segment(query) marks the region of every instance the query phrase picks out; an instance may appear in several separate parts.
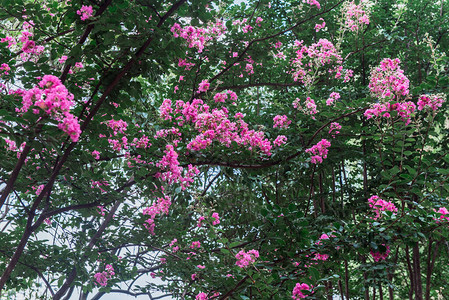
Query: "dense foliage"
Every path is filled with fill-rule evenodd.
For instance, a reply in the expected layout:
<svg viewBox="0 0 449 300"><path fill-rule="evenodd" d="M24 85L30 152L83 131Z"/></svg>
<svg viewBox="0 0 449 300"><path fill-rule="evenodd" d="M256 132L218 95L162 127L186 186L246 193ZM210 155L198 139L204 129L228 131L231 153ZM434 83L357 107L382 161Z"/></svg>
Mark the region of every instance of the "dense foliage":
<svg viewBox="0 0 449 300"><path fill-rule="evenodd" d="M168 1L138 0L14 0L0 0L0 172L1 176L0 217L0 295L11 300L23 295L28 299L98 299L110 293L181 299L331 299L337 295L342 299L432 299L449 296L448 282L449 188L449 124L446 100L449 77L448 59L443 50L449 46L448 3L442 0L278 1L188 0Z"/></svg>

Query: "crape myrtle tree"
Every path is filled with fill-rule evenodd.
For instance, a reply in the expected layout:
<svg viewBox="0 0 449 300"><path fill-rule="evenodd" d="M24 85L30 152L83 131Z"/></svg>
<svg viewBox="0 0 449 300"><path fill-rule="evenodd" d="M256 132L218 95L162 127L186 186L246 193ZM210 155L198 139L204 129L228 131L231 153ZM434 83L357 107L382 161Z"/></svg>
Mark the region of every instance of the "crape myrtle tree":
<svg viewBox="0 0 449 300"><path fill-rule="evenodd" d="M20 294L32 299L99 299L110 293L190 299L331 299L337 295L342 299L428 299L448 296L448 258L449 128L444 95L449 84L446 54L448 23L446 1L343 1L261 1L44 0L0 0L0 152L1 191L0 200L0 296L13 299Z"/></svg>

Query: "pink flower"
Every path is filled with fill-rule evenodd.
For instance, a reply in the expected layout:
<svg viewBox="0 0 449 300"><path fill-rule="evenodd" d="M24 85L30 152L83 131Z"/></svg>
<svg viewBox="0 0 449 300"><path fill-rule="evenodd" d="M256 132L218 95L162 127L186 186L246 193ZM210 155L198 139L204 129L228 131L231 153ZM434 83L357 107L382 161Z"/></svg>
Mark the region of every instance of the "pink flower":
<svg viewBox="0 0 449 300"><path fill-rule="evenodd" d="M319 19L323 21L322 24L316 24L315 27L316 32L318 32L322 29L325 28L326 24L324 20L324 19L321 18Z"/></svg>
<svg viewBox="0 0 449 300"><path fill-rule="evenodd" d="M240 268L244 268L254 263L259 256L259 252L256 250L253 249L246 252L243 250L239 251L235 256L235 257L237 260L236 265L240 267Z"/></svg>
<svg viewBox="0 0 449 300"><path fill-rule="evenodd" d="M273 142L274 145L278 147L279 147L286 143L287 139L287 137L283 135L279 135Z"/></svg>
<svg viewBox="0 0 449 300"><path fill-rule="evenodd" d="M313 288L308 285L309 284L301 283L303 284L297 283L292 292L292 299L296 300L306 298L308 294L304 295L303 291L309 291Z"/></svg>
<svg viewBox="0 0 449 300"><path fill-rule="evenodd" d="M197 268L201 269L205 269L205 266L203 265L197 265Z"/></svg>
<svg viewBox="0 0 449 300"><path fill-rule="evenodd" d="M210 83L208 83L208 80L202 80L202 81L199 85L198 93L199 92L205 92L209 89L210 85Z"/></svg>
<svg viewBox="0 0 449 300"><path fill-rule="evenodd" d="M34 53L34 50L36 46L35 42L31 40L27 40L29 41L26 41L22 47L22 51L26 53Z"/></svg>
<svg viewBox="0 0 449 300"><path fill-rule="evenodd" d="M228 97L229 96L225 93L218 93L214 96L214 100L216 103L220 102L224 103L225 101Z"/></svg>
<svg viewBox="0 0 449 300"><path fill-rule="evenodd" d="M112 129L113 129L114 135L118 135L116 134L119 132L123 134L127 129L128 123L122 120L121 119L116 121L112 119L107 122L107 126Z"/></svg>
<svg viewBox="0 0 449 300"><path fill-rule="evenodd" d="M208 25L207 28L202 28L191 26L181 27L181 24L176 23L172 26L170 30L175 38L183 38L187 43L189 48L196 48L200 54L204 50L206 43L213 40L218 38L226 31L226 27L220 19L215 22Z"/></svg>
<svg viewBox="0 0 449 300"><path fill-rule="evenodd" d="M304 113L313 115L319 112L317 110L317 106L315 103L314 99L307 97L305 103L305 107L302 106L299 98L295 98L297 99L293 102L293 107L299 110L304 112Z"/></svg>
<svg viewBox="0 0 449 300"><path fill-rule="evenodd" d="M16 44L16 42L14 38L10 36L6 36L5 38L1 38L0 41L1 43L8 42L8 46L7 47L9 48L14 45Z"/></svg>
<svg viewBox="0 0 449 300"><path fill-rule="evenodd" d="M333 105L336 100L340 99L340 94L336 92L332 92L329 96L329 97L326 102L327 107L328 106Z"/></svg>
<svg viewBox="0 0 449 300"><path fill-rule="evenodd" d="M345 17L344 29L345 28L351 31L357 31L362 29L363 25L369 25L369 1L360 1L360 5L355 5L354 1L348 1L343 3L342 12Z"/></svg>
<svg viewBox="0 0 449 300"><path fill-rule="evenodd" d="M165 196L165 197L158 198L157 202L153 203L152 206L144 208L142 214L145 215L149 215L149 219L145 221L144 225L153 236L154 234L154 230L155 226L154 219L155 219L157 215L168 214L170 205L171 205L171 200L169 196Z"/></svg>
<svg viewBox="0 0 449 300"><path fill-rule="evenodd" d="M332 134L333 137L335 137L335 135L341 133L337 130L339 130L343 127L337 122L332 122L329 128L329 134Z"/></svg>
<svg viewBox="0 0 449 300"><path fill-rule="evenodd" d="M327 158L328 150L328 149L331 145L331 143L325 139L323 139L315 145L305 151L306 153L310 153L312 155L311 158L311 163L316 164L322 163L323 159Z"/></svg>
<svg viewBox="0 0 449 300"><path fill-rule="evenodd" d="M288 129L288 127L291 123L290 119L289 121L286 115L278 115L273 118L274 123L273 128L274 128L278 127L284 129Z"/></svg>
<svg viewBox="0 0 449 300"><path fill-rule="evenodd" d="M206 294L202 292L200 293L197 295L196 294L195 300L207 300L209 299L207 295L208 294Z"/></svg>
<svg viewBox="0 0 449 300"><path fill-rule="evenodd" d="M62 123L58 123L58 128L65 132L70 137L73 142L77 142L81 133L81 131L80 126L76 117L69 113L65 113L65 118L63 118Z"/></svg>
<svg viewBox="0 0 449 300"><path fill-rule="evenodd" d="M378 196L374 195L368 199L369 205L369 207L373 209L376 214L376 215L373 219L375 220L381 218L381 212L386 211L390 211L394 213L396 213L398 210L392 202L388 202L382 199Z"/></svg>
<svg viewBox="0 0 449 300"><path fill-rule="evenodd" d="M448 209L444 208L446 207L441 207L437 212L434 208L434 211L440 214L439 220L437 220L437 222L440 222L440 220L444 220L449 221L449 213Z"/></svg>
<svg viewBox="0 0 449 300"><path fill-rule="evenodd" d="M212 214L212 218L214 218L213 222L212 223L213 225L217 225L221 223L220 222L219 214L215 212Z"/></svg>
<svg viewBox="0 0 449 300"><path fill-rule="evenodd" d="M203 220L204 222L205 218L204 216L200 216L198 220L197 227L202 227L203 223L202 222Z"/></svg>
<svg viewBox="0 0 449 300"><path fill-rule="evenodd" d="M165 120L171 120L172 118L171 113L173 112L172 107L171 108L172 103L170 99L164 99L164 100L161 106L159 107L160 117L161 118Z"/></svg>
<svg viewBox="0 0 449 300"><path fill-rule="evenodd" d="M199 241L196 241L192 242L192 243L190 247L192 249L199 248L201 247L201 243Z"/></svg>
<svg viewBox="0 0 449 300"><path fill-rule="evenodd" d="M371 92L373 96L383 99L393 99L401 96L405 96L409 94L409 81L407 77L403 74L403 70L399 66L400 62L399 58L393 59L386 58L381 61L380 66L375 68L371 72L369 87Z"/></svg>
<svg viewBox="0 0 449 300"><path fill-rule="evenodd" d="M93 10L92 6L87 6L83 5L80 10L77 10L77 14L81 16L81 20L83 21L88 19L93 16Z"/></svg>
<svg viewBox="0 0 449 300"><path fill-rule="evenodd" d="M105 267L105 271L96 273L94 276L94 277L98 284L99 284L104 287L107 285L108 280L110 280L115 274L114 269L111 264L107 264Z"/></svg>
<svg viewBox="0 0 449 300"><path fill-rule="evenodd" d="M68 56L63 55L59 60L58 58L58 62L62 64L65 63L65 62L68 58Z"/></svg>
<svg viewBox="0 0 449 300"><path fill-rule="evenodd" d="M303 0L303 2L307 2L308 4L312 6L314 5L319 9L321 8L320 3L316 0Z"/></svg>
<svg viewBox="0 0 449 300"><path fill-rule="evenodd" d="M374 252L372 249L370 252L375 262L379 262L381 260L385 260L388 256L391 251L390 252L390 247L383 244L386 248L386 251L384 253L378 252Z"/></svg>
<svg viewBox="0 0 449 300"><path fill-rule="evenodd" d="M91 154L95 157L94 158L98 160L99 158L100 160L100 152L96 150L94 150L94 152L93 150Z"/></svg>
<svg viewBox="0 0 449 300"><path fill-rule="evenodd" d="M62 84L59 78L53 75L44 75L42 79L39 83L39 86L44 89L51 90L49 89L54 89Z"/></svg>
<svg viewBox="0 0 449 300"><path fill-rule="evenodd" d="M418 110L422 110L426 109L426 108L430 110L435 111L442 106L442 105L445 101L445 96L442 94L435 95L431 94L433 95L421 95L417 103L418 105Z"/></svg>
<svg viewBox="0 0 449 300"><path fill-rule="evenodd" d="M0 67L0 71L4 71L3 73L4 75L8 75L9 74L8 72L10 69L9 65L5 63L2 63Z"/></svg>
<svg viewBox="0 0 449 300"><path fill-rule="evenodd" d="M329 257L329 255L328 254L324 254L314 253L315 257L314 255L314 259L313 257L312 260L319 260L326 261Z"/></svg>
<svg viewBox="0 0 449 300"><path fill-rule="evenodd" d="M390 115L388 112L387 104L375 103L370 108L365 111L364 116L368 119L375 117L380 117L378 116L385 117L389 117Z"/></svg>
<svg viewBox="0 0 449 300"><path fill-rule="evenodd" d="M174 239L170 242L169 247L172 247L177 241L176 237L175 239Z"/></svg>

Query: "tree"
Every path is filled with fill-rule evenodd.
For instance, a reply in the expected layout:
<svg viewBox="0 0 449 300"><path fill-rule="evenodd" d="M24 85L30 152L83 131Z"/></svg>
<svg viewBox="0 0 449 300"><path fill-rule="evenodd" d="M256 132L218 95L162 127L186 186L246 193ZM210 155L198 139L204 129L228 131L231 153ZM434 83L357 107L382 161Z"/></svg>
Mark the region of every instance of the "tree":
<svg viewBox="0 0 449 300"><path fill-rule="evenodd" d="M1 152L0 172L3 183L0 202L2 212L0 242L0 293L14 299L14 293L28 293L30 298L69 299L78 288L82 299L98 299L110 292L151 296L157 290L178 299L330 299L337 294L343 299L414 299L425 299L448 294L446 278L448 221L447 198L448 131L445 98L449 82L445 49L448 43L445 1L315 1L125 1L2 1L0 14ZM159 284L150 277L163 279Z"/></svg>

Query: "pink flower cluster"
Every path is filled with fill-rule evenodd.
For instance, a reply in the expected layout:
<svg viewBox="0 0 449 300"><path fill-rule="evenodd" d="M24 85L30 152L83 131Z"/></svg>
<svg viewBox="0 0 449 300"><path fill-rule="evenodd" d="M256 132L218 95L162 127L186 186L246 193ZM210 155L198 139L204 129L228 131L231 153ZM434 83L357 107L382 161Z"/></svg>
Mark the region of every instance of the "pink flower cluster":
<svg viewBox="0 0 449 300"><path fill-rule="evenodd" d="M282 146L283 145L287 142L287 137L283 135L279 135L273 142L273 146L274 145L278 147Z"/></svg>
<svg viewBox="0 0 449 300"><path fill-rule="evenodd" d="M277 128L278 127L282 129L288 129L288 128L291 123L290 119L289 121L286 115L278 115L273 118L274 123L273 128Z"/></svg>
<svg viewBox="0 0 449 300"><path fill-rule="evenodd" d="M100 187L102 186L109 186L109 183L108 182L103 180L99 181L97 181L91 180L91 188L97 188L103 193L107 192L105 190Z"/></svg>
<svg viewBox="0 0 449 300"><path fill-rule="evenodd" d="M303 0L303 2L305 2L312 6L314 6L314 5L318 8L316 9L321 9L321 7L320 3L316 0Z"/></svg>
<svg viewBox="0 0 449 300"><path fill-rule="evenodd" d="M316 24L315 27L316 32L318 32L322 29L325 28L326 24L323 18L320 18L320 19L322 22L322 24Z"/></svg>
<svg viewBox="0 0 449 300"><path fill-rule="evenodd" d="M195 298L195 300L208 300L209 298L206 293L202 292L198 294L197 294Z"/></svg>
<svg viewBox="0 0 449 300"><path fill-rule="evenodd" d="M163 129L156 131L156 133L154 136L155 139L164 138L169 136L173 136L175 139L175 141L182 135L178 128L173 127L169 129Z"/></svg>
<svg viewBox="0 0 449 300"><path fill-rule="evenodd" d="M316 261L317 260L319 260L326 261L329 257L329 255L327 254L314 253L314 257L311 259Z"/></svg>
<svg viewBox="0 0 449 300"><path fill-rule="evenodd" d="M378 196L374 195L368 199L369 205L369 207L373 209L376 215L373 219L376 220L380 218L381 218L381 212L386 211L390 211L394 213L395 213L399 210L395 207L394 203L388 201L388 202L382 199Z"/></svg>
<svg viewBox="0 0 449 300"><path fill-rule="evenodd" d="M306 298L307 296L308 295L304 295L303 291L311 291L312 287L307 284L303 283L296 283L296 285L293 290L292 293L292 299L296 300Z"/></svg>
<svg viewBox="0 0 449 300"><path fill-rule="evenodd" d="M191 249L199 248L201 247L201 243L198 241L194 241L190 246Z"/></svg>
<svg viewBox="0 0 449 300"><path fill-rule="evenodd" d="M214 212L211 217L212 217L212 225L216 225L220 224L220 218L218 213ZM201 227L203 226L203 222L206 218L204 216L200 216L198 220L197 227Z"/></svg>
<svg viewBox="0 0 449 300"><path fill-rule="evenodd" d="M32 40L29 38L33 36L33 34L27 31L23 31L21 36L18 38L21 40L22 44L22 51L27 54L33 54L38 55L42 53L45 47L41 46L36 46L36 43ZM26 56L22 56L22 59L26 60L27 58Z"/></svg>
<svg viewBox="0 0 449 300"><path fill-rule="evenodd" d="M29 24L26 20L23 26L23 30L18 38L21 44L21 51L20 56L23 61L27 61L31 55L39 55L44 51L44 47L40 45L38 46L32 39L33 34L27 30L33 27L28 25L33 22L31 20ZM18 42L15 37L11 36L6 36L5 38L1 38L0 41L1 43L8 42L8 48L15 48L14 46L18 44ZM11 49L11 51L15 51L13 50Z"/></svg>
<svg viewBox="0 0 449 300"><path fill-rule="evenodd" d="M430 110L435 111L442 106L442 105L445 101L445 96L443 95L437 95L431 94L433 95L421 95L417 103L418 105L418 110L423 110L427 108Z"/></svg>
<svg viewBox="0 0 449 300"><path fill-rule="evenodd" d="M387 104L376 103L372 105L371 104L371 108L367 109L364 114L364 116L368 119L375 117L390 117L389 110L387 107Z"/></svg>
<svg viewBox="0 0 449 300"><path fill-rule="evenodd" d="M336 78L341 77L342 65L342 58L335 46L327 39L320 39L318 42L308 46L303 45L303 41L295 41L296 57L291 61L294 68L293 75L294 81L298 81L303 83L307 86L313 85L317 70L326 65L336 64L336 66L328 69L328 73L336 73Z"/></svg>
<svg viewBox="0 0 449 300"><path fill-rule="evenodd" d="M58 59L58 61L60 64L64 64L65 62L68 58L68 56L64 55L62 56L60 56L62 57Z"/></svg>
<svg viewBox="0 0 449 300"><path fill-rule="evenodd" d="M332 122L330 125L329 130L329 134L332 134L333 137L335 137L335 134L339 134L341 132L337 131L339 130L343 127L337 122Z"/></svg>
<svg viewBox="0 0 449 300"><path fill-rule="evenodd" d="M228 91L221 93L217 93L214 97L215 104L216 103L220 103L218 102L224 103L228 98L228 94L229 96L231 101L236 102L238 98L236 93L230 90L226 90Z"/></svg>
<svg viewBox="0 0 449 300"><path fill-rule="evenodd" d="M212 215L212 217L214 220L212 222L213 225L217 225L220 224L220 218L218 213L216 212L215 211Z"/></svg>
<svg viewBox="0 0 449 300"><path fill-rule="evenodd" d="M70 110L73 105L73 94L69 93L65 86L61 82L58 77L51 75L45 75L36 87L24 92L22 98L22 106L17 112L26 112L33 106L38 107L50 116L59 122L58 127L60 129L70 136L73 142L77 142L81 133L80 126L76 117L71 114ZM39 114L39 109L33 109L33 113Z"/></svg>
<svg viewBox="0 0 449 300"><path fill-rule="evenodd" d="M329 236L328 235L324 233L324 234L321 235L319 239L315 244L318 245L322 245L322 240L328 240L329 238ZM332 235L331 235L332 237L334 236Z"/></svg>
<svg viewBox="0 0 449 300"><path fill-rule="evenodd" d="M238 145L248 145L248 149L251 150L256 147L260 149L266 155L270 156L272 147L270 142L262 131L249 130L248 125L243 119L239 119L235 122L230 121L228 117L228 112L226 108L219 109L213 109L212 112L206 112L197 115L197 119L195 123L195 128L201 133L188 144L187 148L192 151L196 151L204 149L208 146L215 140L229 148L234 140Z"/></svg>
<svg viewBox="0 0 449 300"><path fill-rule="evenodd" d="M307 97L305 101L305 103L303 107L300 103L300 99L298 98L297 97L293 103L293 107L305 113L305 114L309 114L313 115L318 113L317 106L313 98Z"/></svg>
<svg viewBox="0 0 449 300"><path fill-rule="evenodd" d="M415 111L416 107L416 106L413 102L409 101L401 103L399 103L399 102L390 106L390 110L391 110L395 109L398 113L398 114L405 123L407 126L411 121L411 116L414 111Z"/></svg>
<svg viewBox="0 0 449 300"><path fill-rule="evenodd" d="M125 121L121 120L122 119L116 121L112 119L107 122L107 126L112 129L113 129L114 135L117 135L118 132L124 134L124 131L128 130L127 129L128 124Z"/></svg>
<svg viewBox="0 0 449 300"><path fill-rule="evenodd" d="M240 267L240 268L244 268L254 263L259 256L259 252L256 250L253 249L246 252L243 250L239 251L235 256L235 257L237 260L236 265Z"/></svg>
<svg viewBox="0 0 449 300"><path fill-rule="evenodd" d="M315 145L310 148L305 150L306 153L308 153L312 154L311 159L311 163L316 164L322 163L323 159L327 158L328 150L328 149L331 145L331 144L328 140L324 139L323 139Z"/></svg>
<svg viewBox="0 0 449 300"><path fill-rule="evenodd" d="M373 252L375 251L371 250L370 253L373 258L375 262L379 262L381 260L385 260L388 256L391 251L389 246L386 246L386 251L383 253L377 252Z"/></svg>
<svg viewBox="0 0 449 300"><path fill-rule="evenodd" d="M146 148L151 147L152 144L149 141L149 137L145 135L143 135L139 138L135 137L132 142L131 145L136 147L137 148Z"/></svg>
<svg viewBox="0 0 449 300"><path fill-rule="evenodd" d="M332 92L329 96L329 97L326 101L326 105L329 106L333 105L335 101L336 101L341 98L340 94L336 92Z"/></svg>
<svg viewBox="0 0 449 300"><path fill-rule="evenodd" d="M215 23L211 23L205 28L200 28L192 26L181 27L181 24L176 23L171 27L171 31L174 37L176 38L180 37L186 40L189 48L196 48L200 54L202 52L207 42L217 38L221 36L226 30L226 26L221 20L217 20Z"/></svg>
<svg viewBox="0 0 449 300"><path fill-rule="evenodd" d="M436 221L438 222L442 220L444 220L449 221L449 210L447 208L443 207L440 207L438 211L434 210L436 212L440 214L439 220Z"/></svg>
<svg viewBox="0 0 449 300"><path fill-rule="evenodd" d="M80 10L77 10L77 14L81 16L81 20L83 21L88 19L93 16L93 10L92 6L87 6L83 5Z"/></svg>
<svg viewBox="0 0 449 300"><path fill-rule="evenodd" d="M173 110L171 100L165 99L160 108L160 117L166 120L173 120L173 114L177 115L175 119L178 121L178 125L181 126L187 121L194 123L195 128L200 132L187 146L190 151L198 151L207 148L213 141L217 141L229 148L234 140L239 145L247 146L250 151L257 146L265 155L271 155L271 143L265 136L264 132L260 131L250 130L247 123L243 121L243 116L239 116L236 122L229 121L228 110L225 108L209 110L209 106L199 99L194 99L191 103L180 100L176 101L175 109Z"/></svg>
<svg viewBox="0 0 449 300"><path fill-rule="evenodd" d="M164 152L165 154L160 161L156 163L156 167L158 167L164 172L158 172L155 176L156 178L160 178L164 181L166 181L170 184L177 182L180 182L183 190L193 182L193 177L199 173L199 171L195 166L189 165L184 177L183 176L183 172L184 168L180 166L178 159L178 154L174 149L173 145L166 145L166 149Z"/></svg>
<svg viewBox="0 0 449 300"><path fill-rule="evenodd" d="M389 99L400 98L401 96L405 96L409 94L409 80L404 74L403 70L399 67L400 61L398 58L394 59L386 58L381 61L380 66L375 68L371 71L369 87L371 92L373 96L383 99Z"/></svg>
<svg viewBox="0 0 449 300"><path fill-rule="evenodd" d="M201 216L198 218L197 227L201 228L203 226L203 222L205 219L205 217L203 216Z"/></svg>
<svg viewBox="0 0 449 300"><path fill-rule="evenodd" d="M180 67L184 67L185 70L191 70L192 67L195 66L195 63L190 62L186 59L183 59L179 58L178 62L178 66ZM181 82L181 79L180 80Z"/></svg>
<svg viewBox="0 0 449 300"><path fill-rule="evenodd" d="M17 147L16 143L13 141L6 138L4 138L5 142L6 142L7 146L5 146L8 151L14 151L18 150Z"/></svg>
<svg viewBox="0 0 449 300"><path fill-rule="evenodd" d="M248 20L249 19L245 18L241 20L234 20L232 24L234 26L239 26L243 33L253 32L253 28L254 27L249 24L247 24ZM257 24L260 28L260 22L259 22Z"/></svg>
<svg viewBox="0 0 449 300"><path fill-rule="evenodd" d="M96 273L94 276L94 277L98 284L104 287L107 285L108 280L110 280L115 274L114 269L111 264L107 264L105 267L105 271Z"/></svg>
<svg viewBox="0 0 449 300"><path fill-rule="evenodd" d="M4 63L2 63L0 67L0 71L3 71L3 74L0 74L0 76L3 75L7 75L9 74L8 70L9 72L10 68L8 64Z"/></svg>
<svg viewBox="0 0 449 300"><path fill-rule="evenodd" d="M207 92L207 91L210 87L210 82L209 84L208 80L202 80L200 84L199 85L198 92Z"/></svg>
<svg viewBox="0 0 449 300"><path fill-rule="evenodd" d="M7 47L9 48L16 44L16 42L14 38L15 37L9 36L4 37L6 38L1 38L0 41L2 43L6 43L7 41L8 45Z"/></svg>
<svg viewBox="0 0 449 300"><path fill-rule="evenodd" d="M344 27L349 30L354 32L360 30L364 25L368 25L370 21L369 20L369 8L368 10L369 1L360 1L360 5L356 5L353 1L349 2L349 1L343 4L342 8L342 12L345 16L345 20Z"/></svg>
<svg viewBox="0 0 449 300"><path fill-rule="evenodd" d="M143 209L143 215L149 215L149 218L146 220L144 225L152 235L154 235L154 231L155 225L154 220L157 215L168 214L169 208L171 204L171 200L169 196L166 196L162 198L158 198L157 202L153 203L152 206Z"/></svg>
<svg viewBox="0 0 449 300"><path fill-rule="evenodd" d="M377 103L373 104L370 108L365 111L364 116L368 119L375 117L382 117L386 118L390 117L390 112L395 110L402 119L407 125L411 122L411 114L416 110L416 106L413 102L409 101L404 103L398 102L393 104L387 103Z"/></svg>

